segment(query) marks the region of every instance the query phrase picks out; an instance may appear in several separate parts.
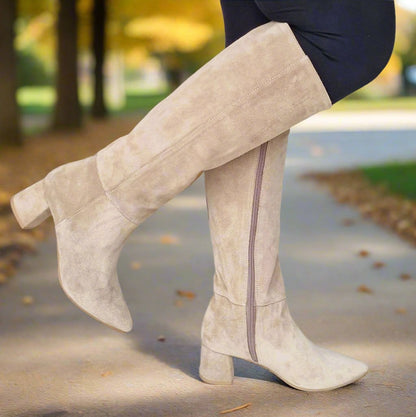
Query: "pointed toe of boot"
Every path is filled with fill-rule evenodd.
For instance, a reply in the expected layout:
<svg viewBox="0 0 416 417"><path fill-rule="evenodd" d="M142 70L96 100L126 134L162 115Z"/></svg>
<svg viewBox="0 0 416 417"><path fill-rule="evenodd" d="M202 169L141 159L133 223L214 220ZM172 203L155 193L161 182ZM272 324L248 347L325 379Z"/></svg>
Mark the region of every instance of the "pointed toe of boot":
<svg viewBox="0 0 416 417"><path fill-rule="evenodd" d="M65 293L72 302L82 310L97 320L115 329L128 333L132 328L132 319L121 289L117 273L117 265L120 253L124 243L128 236L136 226L122 217L116 208L110 203L106 197L102 196L94 201L94 204L81 211L71 218L63 221L55 226L57 241L58 265L59 282Z"/></svg>
<svg viewBox="0 0 416 417"><path fill-rule="evenodd" d="M316 381L306 390L317 391L324 391L342 387L348 385L357 381L366 375L368 371L368 366L364 363L358 360L343 354L331 350L316 346L317 352L322 359L323 369L321 381Z"/></svg>
<svg viewBox="0 0 416 417"><path fill-rule="evenodd" d="M112 328L126 333L132 330L133 325L133 321L129 310L117 281L105 287L94 288L85 286L81 287L76 285L74 287L74 281L71 276L66 275L63 279L60 273L59 282L64 292L71 302L94 319Z"/></svg>
<svg viewBox="0 0 416 417"><path fill-rule="evenodd" d="M340 372L339 383L339 387L343 386L348 385L357 381L366 375L368 371L368 366L364 363L348 356L337 353L338 358L337 362L337 366L338 364ZM331 352L332 356L335 352Z"/></svg>

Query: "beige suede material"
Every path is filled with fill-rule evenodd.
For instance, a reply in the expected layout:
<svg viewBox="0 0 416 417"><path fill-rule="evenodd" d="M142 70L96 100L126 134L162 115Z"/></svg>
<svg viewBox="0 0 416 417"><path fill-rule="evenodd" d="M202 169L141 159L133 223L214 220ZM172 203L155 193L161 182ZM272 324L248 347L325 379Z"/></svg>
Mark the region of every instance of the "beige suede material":
<svg viewBox="0 0 416 417"><path fill-rule="evenodd" d="M159 104L128 134L118 139L91 157L61 166L50 172L43 182L44 193L38 190L23 190L22 194L29 200L44 201L32 205L44 211L25 214L26 223L33 224L48 214L44 210L46 201L56 223L61 284L72 301L94 317L116 328L126 331L131 327L131 319L119 288L115 267L121 246L132 230L161 206L193 182L204 171L216 168L250 151L316 112L329 108L331 103L324 87L310 60L303 52L289 26L284 23L270 22L255 29L228 47L196 72L168 97ZM242 302L244 290L235 291L234 301ZM277 263L270 267L264 276L278 273ZM259 298L267 302L270 293L259 290ZM275 281L265 278L269 282L268 286L275 286ZM247 239L243 231L240 239Z"/></svg>
<svg viewBox="0 0 416 417"><path fill-rule="evenodd" d="M236 305L229 301L228 298L215 294L211 299L204 316L201 333L202 337L202 344L214 351L220 353L238 357L245 359L249 359L250 355L248 350L247 341L246 314L245 305Z"/></svg>
<svg viewBox="0 0 416 417"><path fill-rule="evenodd" d="M279 260L280 215L284 170L289 130L267 143L261 182L257 182L260 191L254 249L255 308L254 323L255 349L258 363L273 372L288 384L301 390L316 391L333 389L350 383L362 377L368 370L365 364L352 358L317 346L307 339L292 319L287 306L283 278ZM254 183L258 175L261 148L257 148L220 167L205 172L206 196L215 266L214 293L204 316L201 333L202 343L210 352L237 357L250 361L255 361L248 348L247 306L248 302L247 288L249 279L248 251L254 212L253 195L255 191ZM211 374L223 379L218 363L223 359L205 351L201 355L201 376L208 374L211 360L213 369Z"/></svg>
<svg viewBox="0 0 416 417"><path fill-rule="evenodd" d="M50 207L56 224L65 219L69 218L92 202L103 194L103 190L97 173L96 164L96 156L92 156L85 159L65 164L53 170L45 177L44 182L45 196L48 201L53 202Z"/></svg>
<svg viewBox="0 0 416 417"><path fill-rule="evenodd" d="M98 169L103 185L109 196L117 201L122 212L132 221L140 223L155 210L193 182L202 171L212 169L240 156L315 113L330 107L331 103L324 87L310 60L303 52L289 26L283 23L270 22L255 29L229 46L190 77L176 90L152 110L130 133L109 145L98 153Z"/></svg>
<svg viewBox="0 0 416 417"><path fill-rule="evenodd" d="M204 382L212 384L222 384L226 385L232 383L234 374L234 370L232 357L214 352L203 345L201 347L201 358L199 370L199 373Z"/></svg>
<svg viewBox="0 0 416 417"><path fill-rule="evenodd" d="M340 387L353 382L364 375L368 369L364 363L344 355L315 345L305 336L292 319L286 301L279 302L257 308L256 333L256 346L259 363L273 372L287 383L296 388L313 391L326 390Z"/></svg>
<svg viewBox="0 0 416 417"><path fill-rule="evenodd" d="M48 204L45 198L44 187L44 182L42 180L33 184L27 188L27 192L15 194L11 199L11 207L21 228L32 228L38 225L51 215Z"/></svg>
<svg viewBox="0 0 416 417"><path fill-rule="evenodd" d="M80 308L94 317L110 326L126 332L130 331L132 327L132 320L121 290L117 274L117 262L124 242L127 236L134 230L136 226L122 217L119 212L109 201L105 195L101 194L93 203L86 206L75 215L56 224L56 231L60 282L64 291L71 300L75 301Z"/></svg>

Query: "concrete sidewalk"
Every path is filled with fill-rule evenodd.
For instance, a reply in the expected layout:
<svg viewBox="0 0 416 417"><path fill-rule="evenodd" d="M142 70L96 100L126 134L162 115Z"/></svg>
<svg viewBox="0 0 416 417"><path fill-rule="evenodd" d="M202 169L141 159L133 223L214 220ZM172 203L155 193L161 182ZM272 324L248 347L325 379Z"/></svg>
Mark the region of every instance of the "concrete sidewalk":
<svg viewBox="0 0 416 417"><path fill-rule="evenodd" d="M116 332L88 317L69 302L58 285L54 236L40 246L38 255L26 257L17 276L0 290L0 416L34 417L39 416L117 416L128 417L185 416L206 417L219 415L219 411L251 402L251 407L229 415L240 416L400 417L416 415L416 253L414 248L391 233L361 219L354 210L336 204L319 185L296 178L305 169L330 169L366 161L378 161L390 157L404 158L416 155L415 131L379 133L296 133L290 137L282 206L281 263L292 314L305 334L315 342L367 362L371 368L369 374L358 383L333 391L321 393L306 393L290 388L262 368L237 360L235 383L231 386L208 386L198 379L200 323L212 291L213 266L202 178L160 210L131 235L121 255L119 266L120 280L134 319L134 329L129 335ZM193 291L197 296L190 300L176 296L177 289ZM177 237L177 244L161 244L163 234ZM349 228L341 225L343 218L357 218L357 223ZM359 293L355 290L362 283L372 289L374 294ZM26 294L34 297L33 305L23 305L20 300ZM363 248L369 251L369 258L359 258L356 253ZM398 278L405 271L414 277L406 282ZM373 261L383 261L386 265L381 269L372 268ZM141 262L141 269L136 269L132 262ZM165 342L157 341L162 334Z"/></svg>
<svg viewBox="0 0 416 417"><path fill-rule="evenodd" d="M409 130L416 130L416 110L384 110L362 111L338 111L330 110L319 113L314 116L303 121L293 128L292 132L309 132L313 131L317 132L328 131L367 131L382 130L386 131Z"/></svg>

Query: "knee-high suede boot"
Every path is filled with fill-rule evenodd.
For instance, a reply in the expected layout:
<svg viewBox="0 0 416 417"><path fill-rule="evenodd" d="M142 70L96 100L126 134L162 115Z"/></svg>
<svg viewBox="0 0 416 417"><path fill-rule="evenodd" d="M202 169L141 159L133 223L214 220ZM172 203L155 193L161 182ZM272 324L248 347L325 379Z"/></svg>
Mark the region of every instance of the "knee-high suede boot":
<svg viewBox="0 0 416 417"><path fill-rule="evenodd" d="M288 131L220 167L205 172L206 197L215 265L214 293L203 319L200 376L203 381L214 384L231 384L233 379L233 357L238 357L265 367L291 386L305 391L317 391L334 389L355 381L366 374L367 366L362 362L317 346L307 339L292 319L286 300L283 278L279 259L280 213L284 168L288 137Z"/></svg>
<svg viewBox="0 0 416 417"><path fill-rule="evenodd" d="M67 296L80 308L98 320L116 329L128 332L132 326L132 320L120 288L116 271L119 254L125 240L134 229L161 206L192 183L204 171L215 168L255 148L304 119L332 105L327 92L310 60L302 50L288 24L271 22L254 29L222 51L190 77L170 95L150 111L130 133L116 140L93 156L61 166L53 170L43 179L13 196L11 203L15 215L20 225L25 228L34 227L52 214L55 223L58 251L59 281Z"/></svg>

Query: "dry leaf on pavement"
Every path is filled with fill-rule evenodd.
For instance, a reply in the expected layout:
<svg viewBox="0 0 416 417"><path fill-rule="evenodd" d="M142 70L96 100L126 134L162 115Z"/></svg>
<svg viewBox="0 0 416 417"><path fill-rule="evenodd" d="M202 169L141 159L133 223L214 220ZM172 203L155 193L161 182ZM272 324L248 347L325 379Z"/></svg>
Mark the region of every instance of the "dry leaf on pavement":
<svg viewBox="0 0 416 417"><path fill-rule="evenodd" d="M175 300L174 306L175 305L177 307L182 307L183 305L183 301L181 300Z"/></svg>
<svg viewBox="0 0 416 417"><path fill-rule="evenodd" d="M171 235L162 235L160 238L160 243L164 244L165 245L174 245L179 244L179 238L175 236Z"/></svg>
<svg viewBox="0 0 416 417"><path fill-rule="evenodd" d="M186 298L191 299L195 298L196 294L194 292L190 291L180 290L176 290L176 294L182 297Z"/></svg>
<svg viewBox="0 0 416 417"><path fill-rule="evenodd" d="M411 279L411 275L407 273L402 273L400 276L400 277L403 281L407 281L407 280Z"/></svg>
<svg viewBox="0 0 416 417"><path fill-rule="evenodd" d="M132 270L139 270L142 266L141 262L137 261L132 261L134 262L131 262L130 266Z"/></svg>
<svg viewBox="0 0 416 417"><path fill-rule="evenodd" d="M357 289L357 291L363 293L372 294L373 292L373 290L365 285L363 284L364 285L360 285Z"/></svg>
<svg viewBox="0 0 416 417"><path fill-rule="evenodd" d="M24 296L23 296L21 300L24 305L32 305L34 302L34 298L32 296L28 295Z"/></svg>
<svg viewBox="0 0 416 417"><path fill-rule="evenodd" d="M342 220L342 225L345 226L351 226L355 224L355 220L350 218L346 218Z"/></svg>

